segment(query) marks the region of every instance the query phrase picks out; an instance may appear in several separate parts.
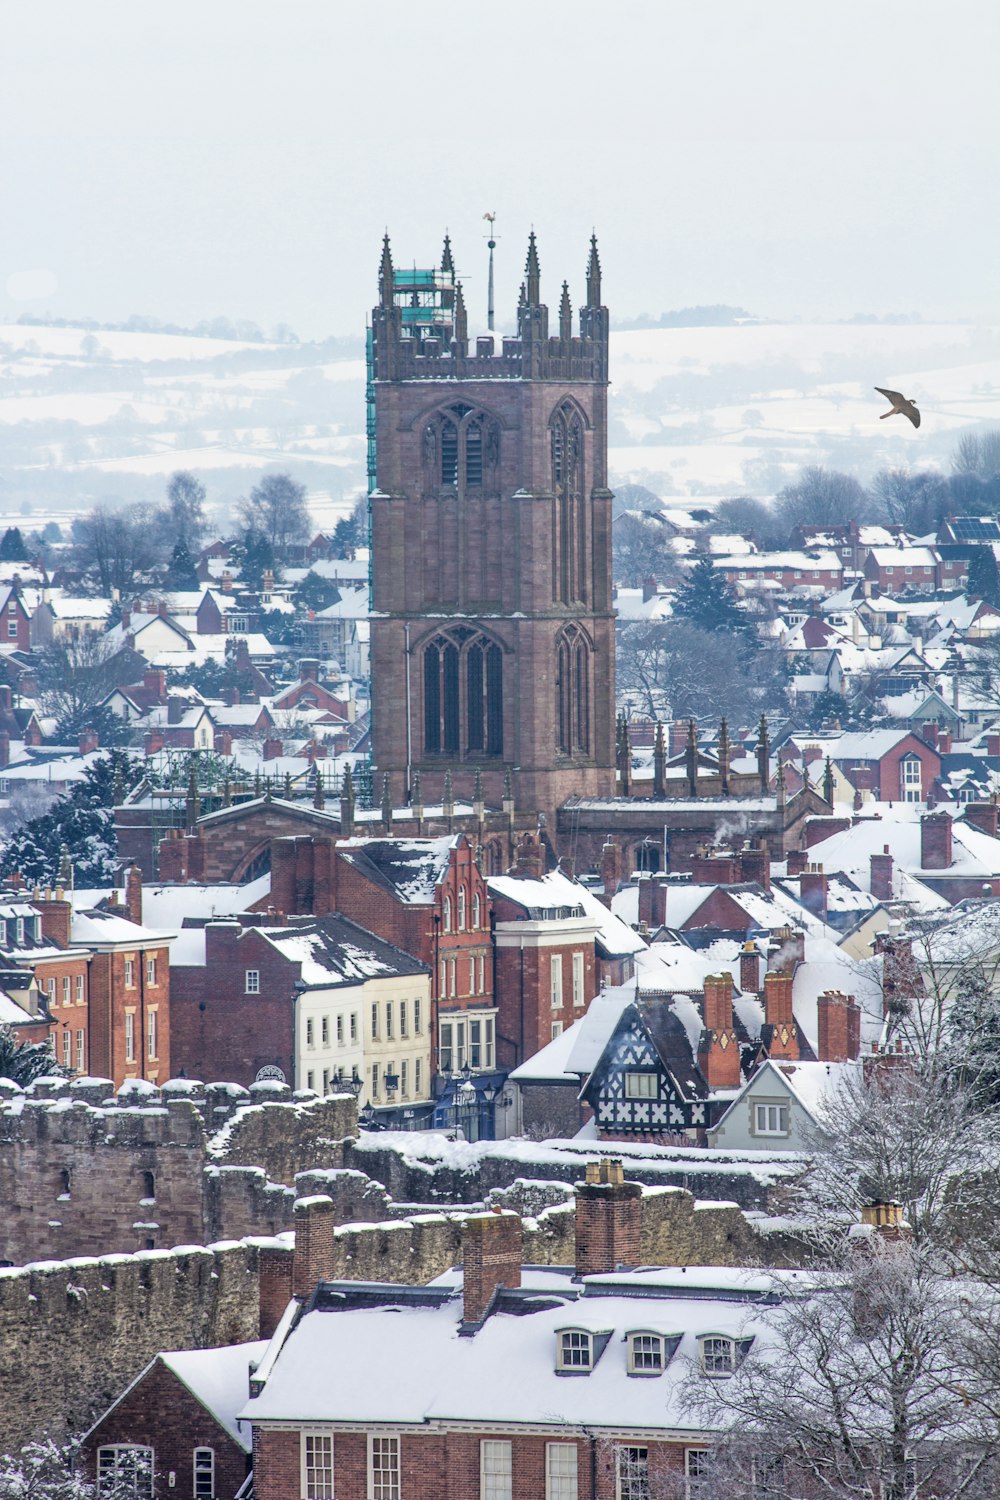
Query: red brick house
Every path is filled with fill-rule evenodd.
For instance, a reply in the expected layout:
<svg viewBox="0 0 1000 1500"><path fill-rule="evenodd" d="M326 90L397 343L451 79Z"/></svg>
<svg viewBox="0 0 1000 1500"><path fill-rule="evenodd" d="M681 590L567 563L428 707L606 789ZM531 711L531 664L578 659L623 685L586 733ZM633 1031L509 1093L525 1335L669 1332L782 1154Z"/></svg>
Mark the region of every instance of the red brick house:
<svg viewBox="0 0 1000 1500"><path fill-rule="evenodd" d="M941 757L937 750L909 730L873 729L848 733L823 745L831 759L861 792L870 791L877 801L925 802L941 770Z"/></svg>
<svg viewBox="0 0 1000 1500"><path fill-rule="evenodd" d="M0 585L0 646L25 651L30 651L30 628L31 616L25 605L19 585L16 581L10 584Z"/></svg>
<svg viewBox="0 0 1000 1500"><path fill-rule="evenodd" d="M82 1471L93 1484L109 1484L116 1478L135 1489L136 1496L172 1494L179 1500L234 1500L245 1484L250 1470L250 1435L248 1425L237 1422L237 1413L248 1397L250 1372L267 1349L266 1340L227 1347L159 1353L84 1436L81 1451Z"/></svg>
<svg viewBox="0 0 1000 1500"><path fill-rule="evenodd" d="M89 966L91 955L84 947L70 945L70 907L61 890L30 901L16 892L0 904L0 965L3 971L3 988L8 1004L3 1007L4 1020L15 1028L18 1041L49 1041L57 1061L81 1075L89 1071Z"/></svg>
<svg viewBox="0 0 1000 1500"><path fill-rule="evenodd" d="M941 586L939 559L934 549L916 546L870 547L864 561L863 574L866 581L877 584L882 592L891 595L906 592L931 593Z"/></svg>
<svg viewBox="0 0 1000 1500"><path fill-rule="evenodd" d="M838 592L844 585L844 565L833 550L809 552L787 552L741 555L733 557L712 558L714 565L724 573L727 582L737 588L751 586L764 581L777 583L784 591L807 587L822 589L826 593Z"/></svg>
<svg viewBox="0 0 1000 1500"><path fill-rule="evenodd" d="M600 923L584 904L580 888L560 872L530 874L522 865L512 876L489 877L489 890L493 899L499 1062L508 1069L534 1055L581 1017L599 988L596 949Z"/></svg>
<svg viewBox="0 0 1000 1500"><path fill-rule="evenodd" d="M275 710L289 710L294 708L323 710L345 720L350 717L350 705L344 698L339 698L319 681L319 661L314 658L306 658L299 662L299 680L273 698L271 707Z"/></svg>
<svg viewBox="0 0 1000 1500"><path fill-rule="evenodd" d="M699 1427L681 1401L682 1386L700 1368L707 1377L724 1376L753 1351L767 1298L775 1300L775 1277L722 1269L699 1273L697 1290L681 1268L619 1269L640 1263L640 1185L623 1181L620 1162L593 1163L576 1196L576 1266L562 1272L522 1266L522 1221L510 1212L469 1216L463 1230L463 1268L427 1287L306 1280L295 1259L299 1309L274 1336L242 1414L253 1428L254 1492L258 1500L440 1500L440 1496L511 1500L633 1500L666 1493L694 1496L706 1468L711 1432ZM314 1235L316 1271L323 1278L324 1243ZM314 1214L333 1220L316 1198Z"/></svg>
<svg viewBox="0 0 1000 1500"><path fill-rule="evenodd" d="M140 1078L156 1084L173 1076L170 1051L170 942L176 933L150 929L115 910L97 908L73 911L70 932L72 946L90 951L88 1071L113 1080L116 1088L129 1080Z"/></svg>

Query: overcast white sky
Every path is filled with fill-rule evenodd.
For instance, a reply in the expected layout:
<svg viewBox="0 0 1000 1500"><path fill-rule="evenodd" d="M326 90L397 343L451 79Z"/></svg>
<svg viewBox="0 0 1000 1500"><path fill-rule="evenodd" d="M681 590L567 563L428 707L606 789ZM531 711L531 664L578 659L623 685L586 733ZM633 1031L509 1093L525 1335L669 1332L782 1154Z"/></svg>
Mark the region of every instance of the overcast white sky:
<svg viewBox="0 0 1000 1500"><path fill-rule="evenodd" d="M28 311L118 319L137 312L188 323L218 314L291 324L303 337L359 331L374 298L380 235L388 225L397 261L424 264L439 254L442 231L449 226L474 316L485 300L484 209L498 212L498 303L513 305L530 224L539 234L544 294L553 305L565 275L578 302L589 232L597 227L613 316L723 301L777 317L848 317L857 311L982 319L1000 316L997 59L1000 54L1000 7L995 0L503 0L491 5L389 0L6 0L0 18L0 319Z"/></svg>

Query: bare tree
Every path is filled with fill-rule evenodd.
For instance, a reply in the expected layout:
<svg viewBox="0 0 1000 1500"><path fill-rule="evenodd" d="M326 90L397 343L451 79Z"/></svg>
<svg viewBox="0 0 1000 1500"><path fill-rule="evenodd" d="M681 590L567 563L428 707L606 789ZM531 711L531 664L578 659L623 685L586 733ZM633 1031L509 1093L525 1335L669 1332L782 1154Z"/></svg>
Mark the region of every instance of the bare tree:
<svg viewBox="0 0 1000 1500"><path fill-rule="evenodd" d="M941 1275L931 1259L904 1238L886 1242L877 1236L848 1244L840 1266L803 1289L775 1279L776 1307L755 1310L758 1332L748 1354L728 1378L712 1380L693 1367L683 1392L689 1409L704 1426L721 1434L713 1447L713 1494L791 1500L805 1495L836 1500L920 1500L983 1500L996 1493L998 1426L995 1391L979 1366L983 1348L968 1336L967 1310L970 1297L991 1302L990 1327L997 1334L996 1299L984 1288Z"/></svg>
<svg viewBox="0 0 1000 1500"><path fill-rule="evenodd" d="M716 507L711 528L716 534L737 534L753 540L765 550L779 549L787 543L789 527L779 519L772 508L765 502L749 496L740 496L724 500Z"/></svg>
<svg viewBox="0 0 1000 1500"><path fill-rule="evenodd" d="M172 549L178 542L182 542L190 549L196 547L205 529L204 506L206 498L206 488L189 470L172 473L167 486L167 506L157 514L165 539L167 548Z"/></svg>
<svg viewBox="0 0 1000 1500"><path fill-rule="evenodd" d="M877 506L871 495L852 476L813 465L802 470L797 480L780 491L775 502L776 513L789 530L796 525L832 525L845 524L853 520L868 521L877 519Z"/></svg>
<svg viewBox="0 0 1000 1500"><path fill-rule="evenodd" d="M615 582L622 587L639 587L650 577L661 583L675 582L679 576L677 560L670 547L670 539L661 521L654 515L644 516L633 513L625 513L616 519L613 526L613 567Z"/></svg>
<svg viewBox="0 0 1000 1500"><path fill-rule="evenodd" d="M764 708L782 708L784 699L783 659L780 650L768 642L761 645L748 661L748 644L728 634L708 632L672 620L668 622L627 622L619 628L616 662L620 693L634 696L652 717L663 717L668 709L673 717L729 717L734 722L752 721Z"/></svg>
<svg viewBox="0 0 1000 1500"><path fill-rule="evenodd" d="M248 529L259 532L266 537L279 557L286 553L289 546L308 537L310 524L304 485L294 480L286 473L265 475L251 491L248 499L242 502L240 508L243 521Z"/></svg>
<svg viewBox="0 0 1000 1500"><path fill-rule="evenodd" d="M84 632L77 637L65 637L53 641L37 654L37 670L40 701L44 711L57 720L57 734L74 736L87 726L100 727L94 721L101 711L101 705L111 692L131 677L129 656L118 653L109 639L94 632Z"/></svg>
<svg viewBox="0 0 1000 1500"><path fill-rule="evenodd" d="M986 482L1000 472L1000 429L994 429L983 433L967 432L961 435L952 456L952 471L957 474L970 474Z"/></svg>
<svg viewBox="0 0 1000 1500"><path fill-rule="evenodd" d="M948 483L943 475L933 472L910 473L907 469L881 470L873 479L871 489L877 503L891 524L900 526L910 533L923 534L936 530L953 505Z"/></svg>
<svg viewBox="0 0 1000 1500"><path fill-rule="evenodd" d="M103 595L125 597L136 587L149 580L151 572L162 556L162 545L153 516L148 507L134 506L118 510L99 505L86 516L73 523L73 534L80 562L84 569L92 573Z"/></svg>

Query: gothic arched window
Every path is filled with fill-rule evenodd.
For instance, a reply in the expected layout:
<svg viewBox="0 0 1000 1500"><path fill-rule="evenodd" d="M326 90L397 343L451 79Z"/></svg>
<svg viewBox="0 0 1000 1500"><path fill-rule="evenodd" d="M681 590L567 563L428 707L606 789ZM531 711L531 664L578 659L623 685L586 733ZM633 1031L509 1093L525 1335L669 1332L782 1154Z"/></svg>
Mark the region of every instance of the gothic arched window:
<svg viewBox="0 0 1000 1500"><path fill-rule="evenodd" d="M570 755L590 753L590 714L591 652L589 643L583 631L574 624L562 632L557 643L556 681L557 697L556 707L557 747L560 753Z"/></svg>
<svg viewBox="0 0 1000 1500"><path fill-rule="evenodd" d="M423 443L424 483L426 490L437 490L496 489L499 484L499 426L491 417L462 403L457 403L434 415L424 429Z"/></svg>
<svg viewBox="0 0 1000 1500"><path fill-rule="evenodd" d="M503 673L502 650L496 643L466 627L459 627L452 632L435 637L423 650L424 704L424 747L427 754L446 753L453 757L482 755L499 756L503 751Z"/></svg>
<svg viewBox="0 0 1000 1500"><path fill-rule="evenodd" d="M585 520L583 474L583 425L578 409L567 400L557 408L550 421L551 483L556 499L556 538L557 574L555 582L555 596L564 604L585 598Z"/></svg>

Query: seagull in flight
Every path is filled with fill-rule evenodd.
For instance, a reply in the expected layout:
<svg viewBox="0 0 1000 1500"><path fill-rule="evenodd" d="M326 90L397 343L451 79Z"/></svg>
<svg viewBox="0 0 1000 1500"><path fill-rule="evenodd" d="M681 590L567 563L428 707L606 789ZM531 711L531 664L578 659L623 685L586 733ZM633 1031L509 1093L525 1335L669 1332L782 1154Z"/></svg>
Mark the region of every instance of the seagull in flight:
<svg viewBox="0 0 1000 1500"><path fill-rule="evenodd" d="M921 419L916 403L898 392L875 386L876 391L886 397L892 404L891 410L881 414L880 419L884 419L893 415L900 414L904 415L911 421L915 428L919 428Z"/></svg>

